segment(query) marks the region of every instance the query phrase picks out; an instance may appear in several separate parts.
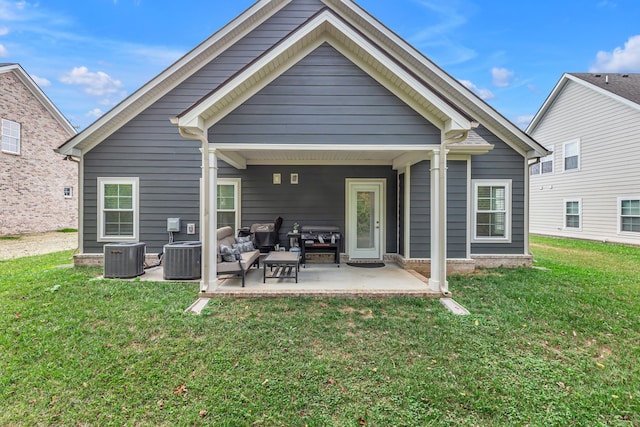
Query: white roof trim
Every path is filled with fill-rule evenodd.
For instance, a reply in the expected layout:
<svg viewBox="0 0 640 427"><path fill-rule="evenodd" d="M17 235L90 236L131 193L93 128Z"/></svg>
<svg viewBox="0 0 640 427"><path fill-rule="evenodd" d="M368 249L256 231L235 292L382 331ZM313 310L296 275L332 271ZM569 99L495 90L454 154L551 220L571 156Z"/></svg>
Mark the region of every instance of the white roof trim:
<svg viewBox="0 0 640 427"><path fill-rule="evenodd" d="M70 154L79 150L87 152L97 145L182 82L199 70L201 66L210 62L238 40L253 30L282 8L292 0L260 0L252 6L143 86L76 136L57 149L61 154Z"/></svg>
<svg viewBox="0 0 640 427"><path fill-rule="evenodd" d="M560 94L568 82L571 81L590 89L600 94L608 97L629 107L640 111L640 104L634 102L593 84L576 76L574 76L568 73L564 73L547 98L527 128L527 132L533 132Z"/></svg>
<svg viewBox="0 0 640 427"><path fill-rule="evenodd" d="M205 131L212 126L323 43L327 42L352 61L356 63L375 79L393 92L420 114L442 130L458 132L472 129L471 121L442 99L440 95L434 92L389 58L374 45L351 28L331 11L324 10L259 59L172 121L180 127L190 132L196 129ZM386 73L403 83L404 89L398 84L391 83L391 78ZM351 43L355 44L355 49L349 47Z"/></svg>
<svg viewBox="0 0 640 427"><path fill-rule="evenodd" d="M19 64L7 64L9 65L0 66L0 74L8 72L14 72L19 79L47 110L51 115L63 128L69 135L70 137L76 135L76 130L59 110L34 81Z"/></svg>
<svg viewBox="0 0 640 427"><path fill-rule="evenodd" d="M524 155L531 151L537 155L543 156L549 154L544 147L474 94L457 80L451 76L358 5L350 0L320 0L329 6L342 12L341 16L374 39L383 42L385 48L392 51L405 60L405 64L421 75L431 79L430 83L439 88L454 101L462 103L460 107L470 115L483 120L478 120L482 125L495 134L501 136L504 142ZM519 141L518 147L511 141Z"/></svg>

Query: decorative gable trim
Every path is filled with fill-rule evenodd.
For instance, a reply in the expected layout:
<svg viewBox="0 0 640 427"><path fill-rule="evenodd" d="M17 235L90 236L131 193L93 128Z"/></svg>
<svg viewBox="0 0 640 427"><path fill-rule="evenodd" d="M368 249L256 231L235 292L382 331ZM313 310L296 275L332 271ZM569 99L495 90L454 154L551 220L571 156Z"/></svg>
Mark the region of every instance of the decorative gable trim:
<svg viewBox="0 0 640 427"><path fill-rule="evenodd" d="M392 58L387 55L369 40L330 10L323 9L291 33L285 38L193 106L171 121L189 134L198 134L208 129L252 96L324 43L328 43L420 114L444 132L451 134L457 134L470 130L473 121L448 102L446 98L427 85Z"/></svg>

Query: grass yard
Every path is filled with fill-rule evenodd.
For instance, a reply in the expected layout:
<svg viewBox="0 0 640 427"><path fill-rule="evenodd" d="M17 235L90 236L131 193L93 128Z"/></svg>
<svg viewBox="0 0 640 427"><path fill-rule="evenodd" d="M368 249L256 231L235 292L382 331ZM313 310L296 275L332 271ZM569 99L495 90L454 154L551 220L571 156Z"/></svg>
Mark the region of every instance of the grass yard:
<svg viewBox="0 0 640 427"><path fill-rule="evenodd" d="M182 313L197 296L197 285L95 280L100 270L55 268L69 262L70 252L0 262L0 425L97 425L336 426L499 426L503 425L558 426L640 426L640 248L536 237L532 246L539 269L491 270L472 277L450 277L450 287L456 300L473 313L459 318L447 312L437 300L411 299L370 300L310 299L212 300L201 316Z"/></svg>

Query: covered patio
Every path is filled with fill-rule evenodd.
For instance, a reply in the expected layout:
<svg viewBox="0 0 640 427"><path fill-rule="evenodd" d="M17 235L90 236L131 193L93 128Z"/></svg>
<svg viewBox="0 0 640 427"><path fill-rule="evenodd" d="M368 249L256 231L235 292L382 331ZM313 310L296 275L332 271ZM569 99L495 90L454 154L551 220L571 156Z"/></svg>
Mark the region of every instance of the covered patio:
<svg viewBox="0 0 640 427"><path fill-rule="evenodd" d="M298 283L291 279L268 280L267 283L263 283L262 263L260 269L253 268L247 272L245 287L242 287L241 278L233 276L220 276L218 285L209 288L200 293L200 297L228 297L241 298L264 297L294 297L298 296L319 297L385 297L404 296L437 298L442 296L441 292L431 290L428 285L428 279L411 270L406 270L392 262L386 262L384 267L376 268L354 267L343 263L339 268L334 264L310 264L300 269ZM164 282L162 267L155 267L147 270L140 280Z"/></svg>

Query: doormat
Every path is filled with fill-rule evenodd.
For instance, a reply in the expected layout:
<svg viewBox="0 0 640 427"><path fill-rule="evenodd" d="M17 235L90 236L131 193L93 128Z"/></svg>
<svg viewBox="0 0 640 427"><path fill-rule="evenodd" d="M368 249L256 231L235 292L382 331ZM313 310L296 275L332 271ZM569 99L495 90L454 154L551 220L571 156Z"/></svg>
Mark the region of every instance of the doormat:
<svg viewBox="0 0 640 427"><path fill-rule="evenodd" d="M383 267L386 265L385 264L381 262L373 263L357 263L349 262L346 264L353 267L366 268L378 268Z"/></svg>

